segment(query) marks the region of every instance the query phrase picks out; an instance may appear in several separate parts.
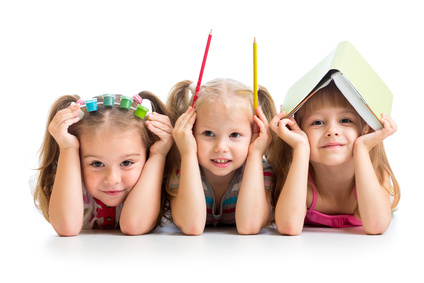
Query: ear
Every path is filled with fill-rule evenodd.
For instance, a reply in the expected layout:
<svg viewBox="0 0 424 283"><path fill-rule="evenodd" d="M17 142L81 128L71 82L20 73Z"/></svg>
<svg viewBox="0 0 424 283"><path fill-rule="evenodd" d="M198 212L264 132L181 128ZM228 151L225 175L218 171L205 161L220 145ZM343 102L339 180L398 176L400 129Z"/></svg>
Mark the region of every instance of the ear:
<svg viewBox="0 0 424 283"><path fill-rule="evenodd" d="M365 135L371 132L371 130L372 130L368 124L365 124L362 131L362 135Z"/></svg>

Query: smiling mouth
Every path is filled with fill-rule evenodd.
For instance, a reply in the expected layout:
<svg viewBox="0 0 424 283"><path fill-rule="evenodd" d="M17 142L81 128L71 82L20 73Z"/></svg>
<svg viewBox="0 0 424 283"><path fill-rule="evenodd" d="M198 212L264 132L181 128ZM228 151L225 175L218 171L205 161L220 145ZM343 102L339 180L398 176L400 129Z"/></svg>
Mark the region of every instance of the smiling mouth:
<svg viewBox="0 0 424 283"><path fill-rule="evenodd" d="M104 193L110 196L116 196L122 193L124 191L120 191L116 190L118 191L104 191Z"/></svg>
<svg viewBox="0 0 424 283"><path fill-rule="evenodd" d="M328 144L324 146L322 147L324 148L338 148L343 146L343 144Z"/></svg>
<svg viewBox="0 0 424 283"><path fill-rule="evenodd" d="M213 164L215 166L219 168L225 168L231 164L232 160L228 159L211 159L211 161Z"/></svg>
<svg viewBox="0 0 424 283"><path fill-rule="evenodd" d="M232 160L226 159L212 159L212 161L216 163L223 164L230 162Z"/></svg>

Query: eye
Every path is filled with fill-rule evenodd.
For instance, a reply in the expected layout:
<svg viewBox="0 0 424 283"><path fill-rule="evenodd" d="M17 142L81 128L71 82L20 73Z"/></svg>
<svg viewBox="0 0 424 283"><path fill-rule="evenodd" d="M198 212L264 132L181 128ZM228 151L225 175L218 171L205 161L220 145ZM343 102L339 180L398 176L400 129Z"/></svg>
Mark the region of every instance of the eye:
<svg viewBox="0 0 424 283"><path fill-rule="evenodd" d="M123 161L120 165L125 167L132 166L130 165L134 164L134 162L127 160L125 161Z"/></svg>
<svg viewBox="0 0 424 283"><path fill-rule="evenodd" d="M325 124L323 123L325 122L318 120L314 121L310 124L313 125L317 125L317 126Z"/></svg>
<svg viewBox="0 0 424 283"><path fill-rule="evenodd" d="M230 138L237 138L241 136L239 133L233 132L235 133L231 133L230 136Z"/></svg>
<svg viewBox="0 0 424 283"><path fill-rule="evenodd" d="M206 136L211 137L215 136L213 132L211 131L205 131L202 133Z"/></svg>
<svg viewBox="0 0 424 283"><path fill-rule="evenodd" d="M104 167L104 164L102 162L98 161L95 161L90 164L90 165L96 168Z"/></svg>
<svg viewBox="0 0 424 283"><path fill-rule="evenodd" d="M348 118L343 118L345 119L341 119L340 122L341 123L352 123L352 120Z"/></svg>

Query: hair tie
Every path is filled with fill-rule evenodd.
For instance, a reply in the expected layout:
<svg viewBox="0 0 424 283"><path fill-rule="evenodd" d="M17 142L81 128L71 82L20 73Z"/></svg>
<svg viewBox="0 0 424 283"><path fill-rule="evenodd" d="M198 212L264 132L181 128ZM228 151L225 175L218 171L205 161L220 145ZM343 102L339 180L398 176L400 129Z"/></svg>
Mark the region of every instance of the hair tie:
<svg viewBox="0 0 424 283"><path fill-rule="evenodd" d="M133 98L138 104L142 104L143 99L138 95L140 94L135 94L133 97Z"/></svg>
<svg viewBox="0 0 424 283"><path fill-rule="evenodd" d="M85 104L83 103L85 103L83 99L80 99L75 102L75 103L80 105L81 106Z"/></svg>
<svg viewBox="0 0 424 283"><path fill-rule="evenodd" d="M189 86L189 90L191 91L192 95L194 95L196 91L196 88L197 86L195 82L191 83Z"/></svg>

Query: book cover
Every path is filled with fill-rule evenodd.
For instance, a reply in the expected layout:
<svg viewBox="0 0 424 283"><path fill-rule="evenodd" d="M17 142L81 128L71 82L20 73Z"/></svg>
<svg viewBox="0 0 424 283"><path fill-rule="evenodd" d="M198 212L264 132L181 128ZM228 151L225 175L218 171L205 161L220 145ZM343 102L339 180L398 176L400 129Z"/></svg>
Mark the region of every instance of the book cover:
<svg viewBox="0 0 424 283"><path fill-rule="evenodd" d="M286 111L288 117L294 114L303 104L312 95L320 88L327 84L333 79L338 87L352 105L366 122L375 130L382 128L380 121L382 112L390 116L393 98L393 95L386 85L383 81L353 46L347 40L339 44L333 51L311 70L300 79L287 91L281 111Z"/></svg>

